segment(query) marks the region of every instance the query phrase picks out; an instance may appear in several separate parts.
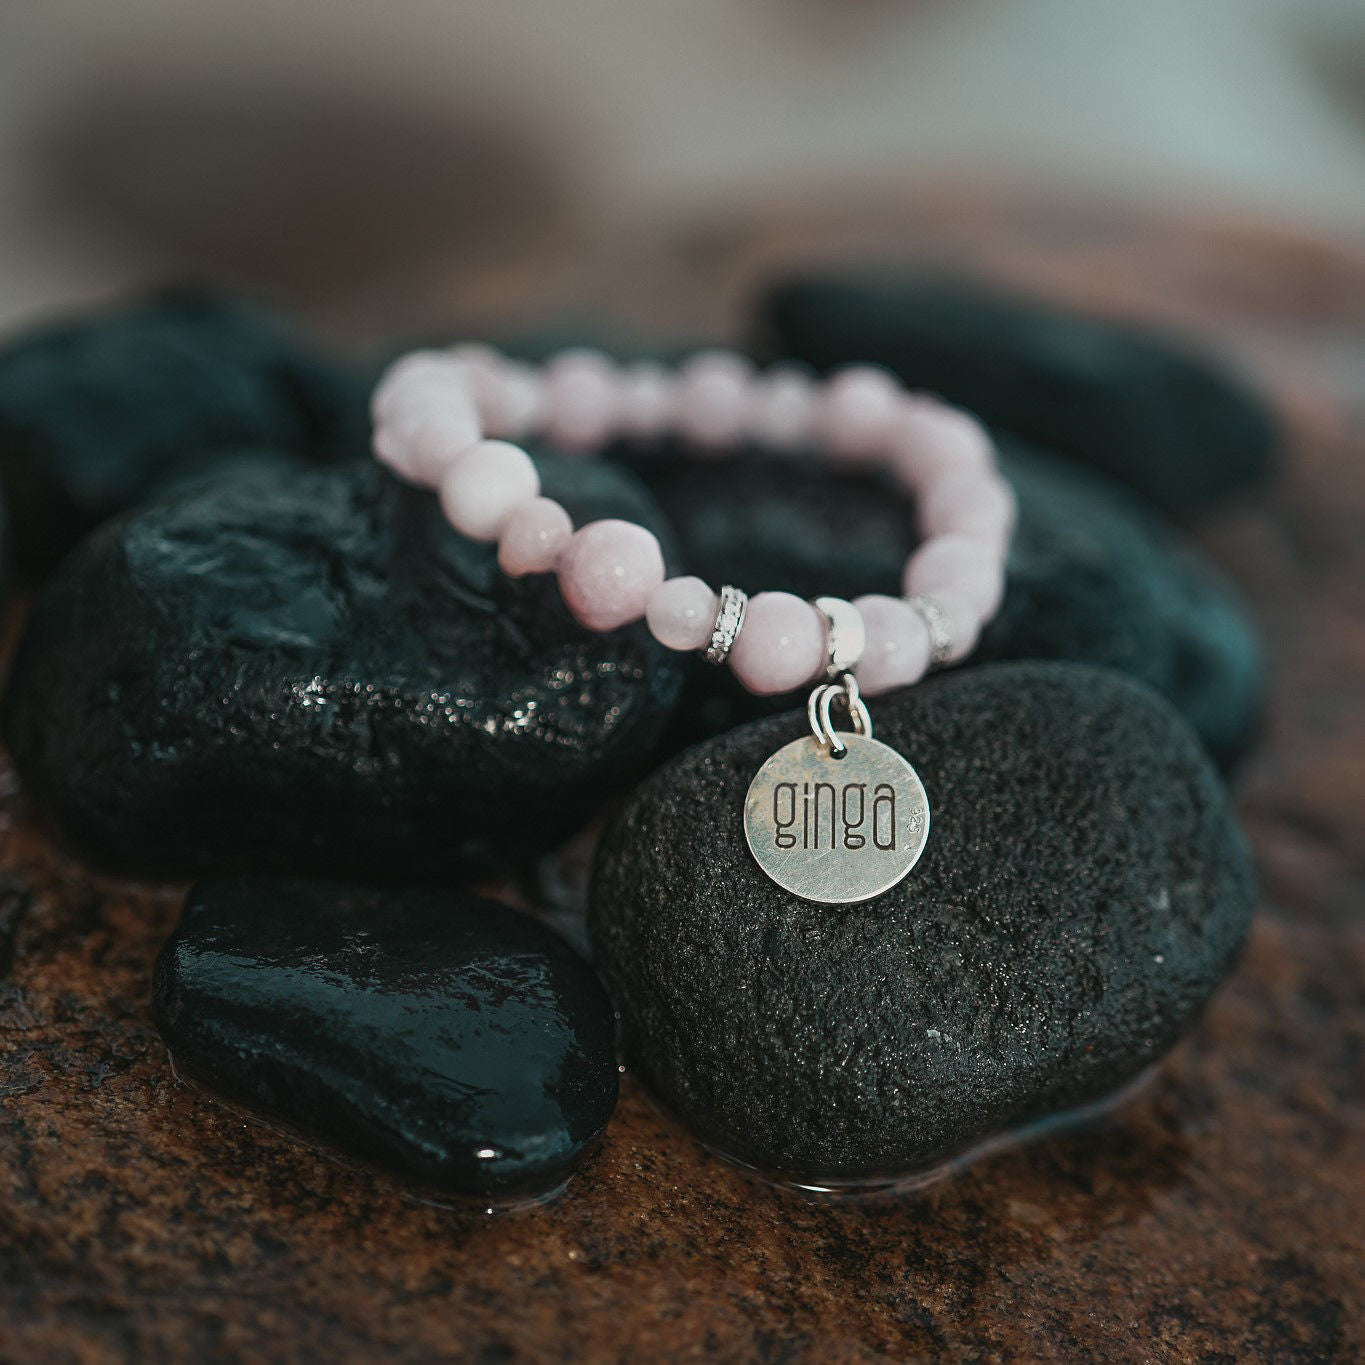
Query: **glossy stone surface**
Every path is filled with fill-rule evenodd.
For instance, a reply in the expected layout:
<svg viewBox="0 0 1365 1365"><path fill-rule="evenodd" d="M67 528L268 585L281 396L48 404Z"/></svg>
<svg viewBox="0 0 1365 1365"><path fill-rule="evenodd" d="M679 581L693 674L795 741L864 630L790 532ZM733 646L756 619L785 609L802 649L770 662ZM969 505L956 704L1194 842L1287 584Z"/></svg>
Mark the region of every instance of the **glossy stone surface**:
<svg viewBox="0 0 1365 1365"><path fill-rule="evenodd" d="M189 289L169 291L10 337L0 353L0 472L11 495L17 536L16 559L27 572L44 571L96 523L135 505L188 474L230 464L239 450L266 448L325 462L360 455L368 445L367 377L308 344L278 319L223 296Z"/></svg>
<svg viewBox="0 0 1365 1365"><path fill-rule="evenodd" d="M896 373L909 387L926 389L970 410L1002 432L1090 465L1168 509L1192 508L1260 480L1273 464L1278 439L1268 406L1228 364L1176 338L1133 325L1090 318L958 276L911 270L830 270L789 279L772 288L761 303L758 329L770 354L804 361L823 371L858 362L876 363Z"/></svg>
<svg viewBox="0 0 1365 1365"><path fill-rule="evenodd" d="M1255 729L1262 688L1260 648L1253 628L1221 572L1194 552L1157 516L1113 484L1060 461L1011 445L1002 463L1019 501L1019 521L1007 569L1004 603L969 661L1056 659L1114 667L1156 688L1183 712L1220 764L1230 764L1245 750ZM650 485L677 532L681 562L708 582L754 585L813 595L900 594L902 567L915 544L914 505L886 478L829 469L811 460L781 461L770 455L739 458L720 471L704 462L631 454L630 463ZM752 699L721 669L698 666L690 675L688 699L680 714L679 742L688 742L787 704Z"/></svg>
<svg viewBox="0 0 1365 1365"><path fill-rule="evenodd" d="M628 1060L704 1140L750 1165L810 1181L874 1179L923 1168L992 1135L1108 1095L1161 1057L1187 1029L1236 958L1254 905L1251 863L1221 784L1187 726L1154 693L1112 673L1069 665L1029 664L977 669L883 699L876 710L877 737L911 759L929 795L932 823L924 856L901 884L860 906L833 907L800 901L765 877L748 850L737 814L754 773L771 753L806 730L803 712L766 720L692 749L644 782L604 836L594 876L590 923L598 960L621 1015Z"/></svg>
<svg viewBox="0 0 1365 1365"><path fill-rule="evenodd" d="M179 1073L307 1135L437 1190L469 1196L531 1195L562 1183L606 1126L617 1098L612 1008L592 971L558 936L529 915L449 889L375 889L302 879L247 877L201 883L190 890L179 925L158 957L151 1012Z"/></svg>
<svg viewBox="0 0 1365 1365"><path fill-rule="evenodd" d="M606 798L645 767L679 694L678 658L654 643L643 626L605 638L588 634L569 619L551 577L511 580L497 570L495 547L466 541L446 526L433 495L409 489L369 462L337 471L234 475L195 487L103 528L86 541L39 596L2 705L4 734L31 794L77 847L103 864L147 870L346 870L415 877L530 857L576 830ZM546 488L578 517L658 518L638 486L607 466L544 460Z"/></svg>

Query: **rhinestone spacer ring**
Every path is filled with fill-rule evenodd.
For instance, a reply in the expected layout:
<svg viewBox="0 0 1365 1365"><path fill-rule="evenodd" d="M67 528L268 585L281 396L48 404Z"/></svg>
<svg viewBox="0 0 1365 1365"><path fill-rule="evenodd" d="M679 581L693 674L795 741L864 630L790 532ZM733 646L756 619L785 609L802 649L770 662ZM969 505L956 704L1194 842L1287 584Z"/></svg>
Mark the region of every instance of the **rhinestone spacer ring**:
<svg viewBox="0 0 1365 1365"><path fill-rule="evenodd" d="M707 662L717 665L724 663L742 628L749 598L743 591L731 585L720 588L718 612L713 627L711 639L704 656Z"/></svg>
<svg viewBox="0 0 1365 1365"><path fill-rule="evenodd" d="M930 654L931 666L941 666L948 662L953 647L953 635L946 615L935 600L925 595L914 595L907 599L923 618L928 628L931 645Z"/></svg>

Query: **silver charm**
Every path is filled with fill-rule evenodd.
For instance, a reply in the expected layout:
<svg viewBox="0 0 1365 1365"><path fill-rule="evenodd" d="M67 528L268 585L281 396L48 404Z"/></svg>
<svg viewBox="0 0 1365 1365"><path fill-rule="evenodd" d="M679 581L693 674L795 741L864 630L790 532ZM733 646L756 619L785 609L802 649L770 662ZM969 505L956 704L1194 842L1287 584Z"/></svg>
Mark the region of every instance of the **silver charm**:
<svg viewBox="0 0 1365 1365"><path fill-rule="evenodd" d="M800 898L831 905L866 901L900 882L916 864L926 844L930 820L926 791L912 766L895 750L873 738L871 719L851 674L844 673L838 682L822 684L812 692L807 708L812 733L783 746L762 765L749 787L744 810L745 837L760 868L777 884ZM847 708L854 732L835 731L831 711L837 701Z"/></svg>

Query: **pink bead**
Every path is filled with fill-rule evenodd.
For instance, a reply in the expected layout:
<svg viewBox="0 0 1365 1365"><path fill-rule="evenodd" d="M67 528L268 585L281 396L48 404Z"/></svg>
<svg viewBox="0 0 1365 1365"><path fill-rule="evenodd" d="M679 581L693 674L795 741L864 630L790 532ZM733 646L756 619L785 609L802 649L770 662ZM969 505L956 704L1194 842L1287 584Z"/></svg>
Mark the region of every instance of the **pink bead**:
<svg viewBox="0 0 1365 1365"><path fill-rule="evenodd" d="M749 601L742 628L730 652L729 663L736 677L750 691L758 695L773 695L793 690L814 680L825 663L825 622L814 606L801 598L785 592L762 592Z"/></svg>
<svg viewBox="0 0 1365 1365"><path fill-rule="evenodd" d="M742 441L749 412L750 389L754 370L747 360L732 352L715 350L700 352L687 361L680 371L677 400L677 421L680 432L687 440L704 449L714 449L734 445Z"/></svg>
<svg viewBox="0 0 1365 1365"><path fill-rule="evenodd" d="M793 449L813 439L818 389L812 379L803 371L784 366L772 368L756 380L750 391L747 428L751 437L764 445L781 450Z"/></svg>
<svg viewBox="0 0 1365 1365"><path fill-rule="evenodd" d="M817 419L818 427L832 454L841 459L856 462L886 456L889 439L902 410L904 394L897 380L887 371L871 366L851 366L834 373L820 395Z"/></svg>
<svg viewBox="0 0 1365 1365"><path fill-rule="evenodd" d="M926 395L908 395L904 399L889 440L890 463L903 485L913 491L923 490L937 480L972 471L983 476L994 470L995 455L993 443L985 428L969 414Z"/></svg>
<svg viewBox="0 0 1365 1365"><path fill-rule="evenodd" d="M996 550L1002 560L1015 522L1016 506L1013 491L999 475L964 472L935 482L921 492L919 499L919 520L921 533L927 538L955 534L979 539Z"/></svg>
<svg viewBox="0 0 1365 1365"><path fill-rule="evenodd" d="M516 508L539 494L539 476L529 456L517 446L498 440L484 440L465 451L445 473L439 485L440 502L447 519L455 529L475 540L490 541L497 540L501 530Z"/></svg>
<svg viewBox="0 0 1365 1365"><path fill-rule="evenodd" d="M697 650L707 647L710 643L719 606L719 598L703 580L689 576L669 579L656 588L647 605L646 620L655 639L668 648L675 650Z"/></svg>
<svg viewBox="0 0 1365 1365"><path fill-rule="evenodd" d="M664 367L652 362L639 362L628 367L622 377L619 397L621 427L624 434L643 439L654 438L666 432L676 421L676 398L675 385Z"/></svg>
<svg viewBox="0 0 1365 1365"><path fill-rule="evenodd" d="M984 619L991 617L999 607L1004 591L1003 565L1000 556L993 547L981 540L959 535L947 535L932 538L920 546L907 562L902 585L907 596L922 595L936 599L944 592L956 592Z"/></svg>
<svg viewBox="0 0 1365 1365"><path fill-rule="evenodd" d="M460 383L461 372L448 353L434 350L422 350L407 354L396 361L384 372L374 390L371 401L371 414L376 424L382 424L400 408L407 406L414 394L421 391L448 391L451 386Z"/></svg>
<svg viewBox="0 0 1365 1365"><path fill-rule="evenodd" d="M534 497L519 504L511 513L501 530L498 542L498 563L503 572L512 577L547 572L554 568L573 533L572 521L566 510L554 500L543 497Z"/></svg>
<svg viewBox="0 0 1365 1365"><path fill-rule="evenodd" d="M618 413L618 383L616 369L604 354L588 349L572 349L560 353L547 366L544 379L544 431L551 441L570 450L585 451L598 449L612 436Z"/></svg>
<svg viewBox="0 0 1365 1365"><path fill-rule="evenodd" d="M611 519L588 523L574 534L559 559L557 570L561 595L577 620L593 631L609 631L640 618L664 575L663 557L657 538L644 527L627 521Z"/></svg>
<svg viewBox="0 0 1365 1365"><path fill-rule="evenodd" d="M405 471L414 482L429 488L437 487L445 473L461 455L481 440L481 426L472 403L463 392L455 390L444 407L433 411L419 422L407 437Z"/></svg>
<svg viewBox="0 0 1365 1365"><path fill-rule="evenodd" d="M931 641L926 621L913 606L903 599L880 595L871 595L858 598L854 604L862 614L866 631L866 645L863 659L856 672L859 687L866 695L874 696L918 682L927 671L930 663Z"/></svg>
<svg viewBox="0 0 1365 1365"><path fill-rule="evenodd" d="M485 432L492 436L513 440L523 438L538 426L542 418L544 407L543 383L537 370L522 362L504 359L480 387L479 412Z"/></svg>

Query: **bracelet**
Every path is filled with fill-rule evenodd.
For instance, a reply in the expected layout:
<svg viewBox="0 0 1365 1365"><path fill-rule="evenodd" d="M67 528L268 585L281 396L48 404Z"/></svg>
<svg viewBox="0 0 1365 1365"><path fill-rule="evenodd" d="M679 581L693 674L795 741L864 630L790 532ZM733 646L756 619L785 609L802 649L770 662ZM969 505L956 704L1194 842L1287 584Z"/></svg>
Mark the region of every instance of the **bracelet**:
<svg viewBox="0 0 1365 1365"><path fill-rule="evenodd" d="M918 681L930 667L962 660L999 606L1015 509L1013 492L997 471L991 438L974 418L931 397L906 392L891 374L871 366L849 366L822 383L789 365L759 372L741 356L720 350L697 353L673 374L651 361L618 367L602 353L581 349L563 351L538 370L481 345L413 352L390 365L373 394L374 449L378 457L408 482L438 490L444 514L455 529L476 540L497 543L499 567L511 576L554 571L569 611L587 628L606 632L644 617L656 640L672 650L697 650L713 663L726 662L748 690L767 696L855 674L861 695L873 696ZM615 438L651 439L674 431L705 454L750 442L782 451L817 443L844 465L884 465L916 499L923 542L904 565L902 598L869 594L852 603L767 590L750 598L732 585L714 589L695 576L666 579L659 541L647 528L618 519L599 520L575 529L563 506L542 496L534 462L514 441L538 433L571 452L591 452Z"/></svg>

